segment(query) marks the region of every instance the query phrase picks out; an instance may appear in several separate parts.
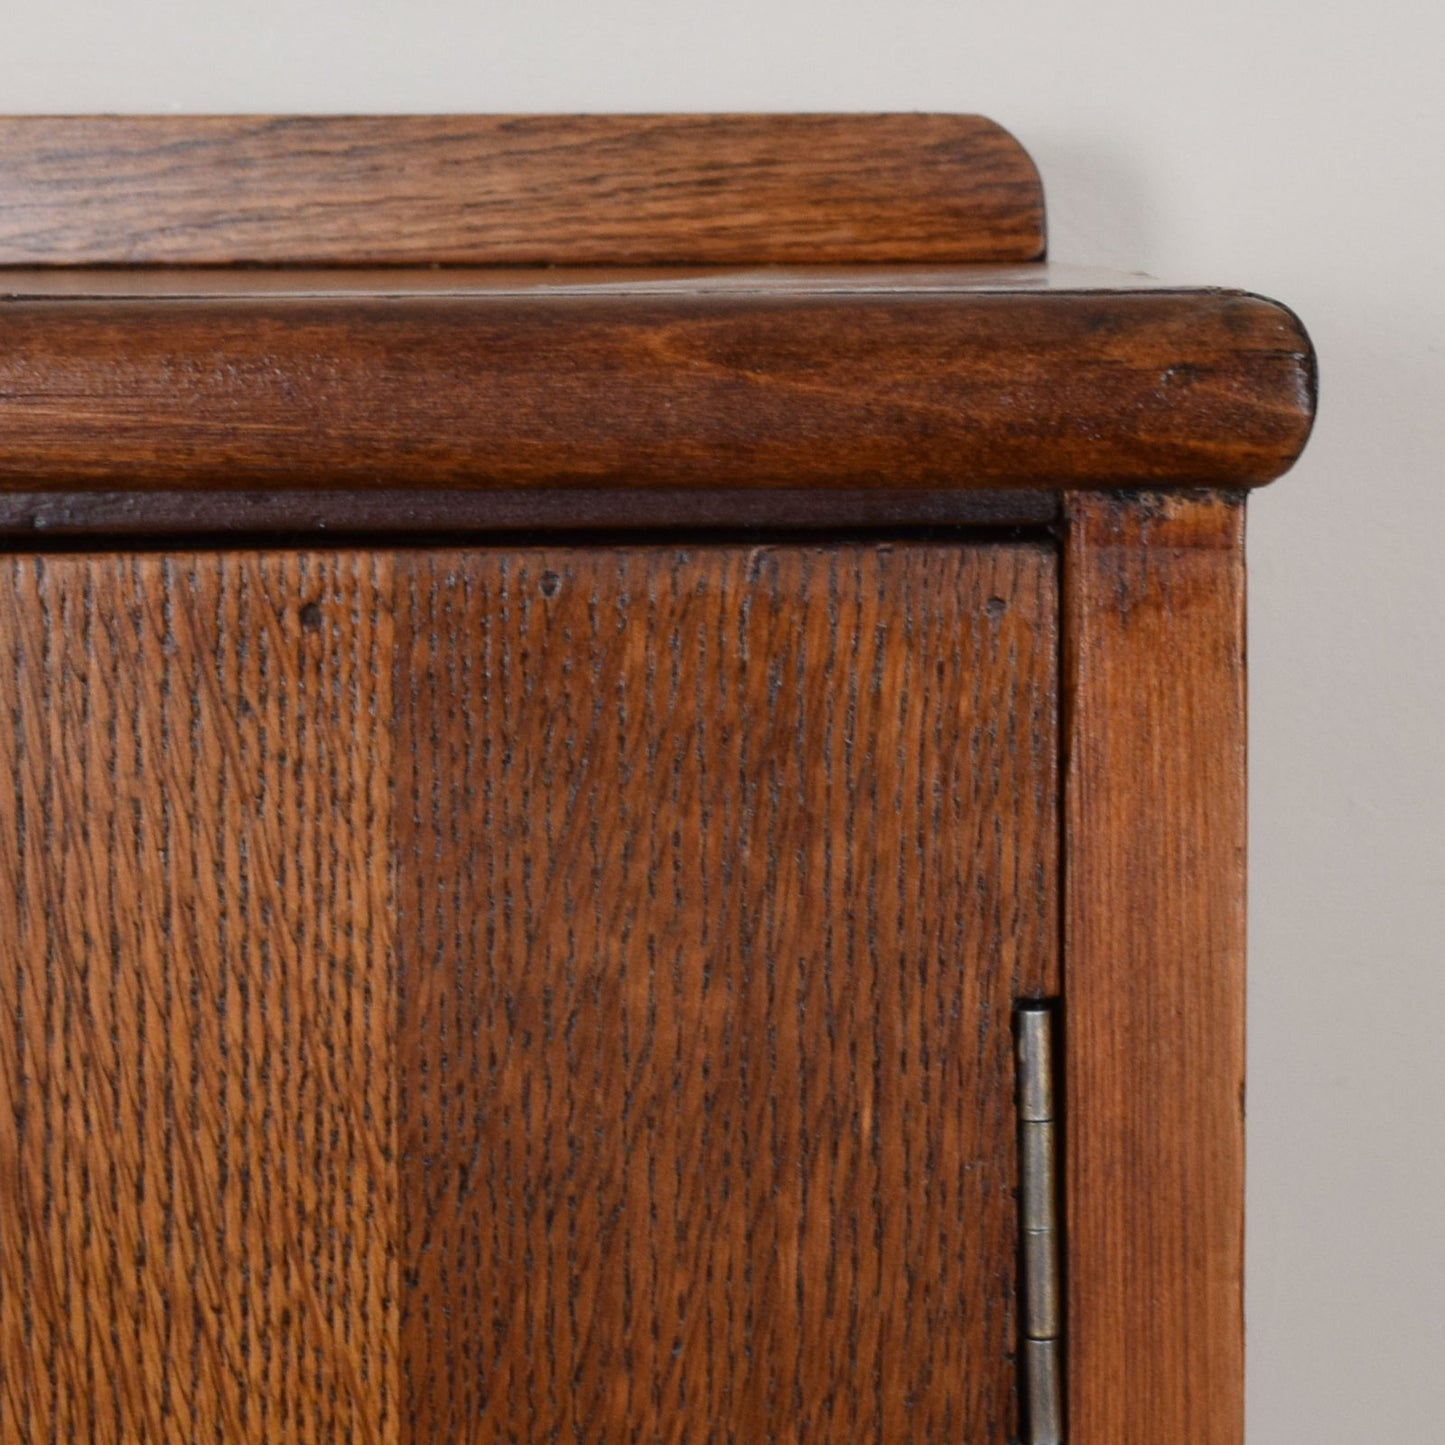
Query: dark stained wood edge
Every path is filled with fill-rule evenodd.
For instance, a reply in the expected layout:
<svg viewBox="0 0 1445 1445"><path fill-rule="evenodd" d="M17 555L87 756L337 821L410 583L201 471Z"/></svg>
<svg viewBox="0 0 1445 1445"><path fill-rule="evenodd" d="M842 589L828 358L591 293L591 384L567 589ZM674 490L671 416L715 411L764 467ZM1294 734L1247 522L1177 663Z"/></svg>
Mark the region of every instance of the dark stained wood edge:
<svg viewBox="0 0 1445 1445"><path fill-rule="evenodd" d="M1041 491L730 490L649 489L645 490L535 490L506 492L467 490L268 491L173 491L0 493L0 536L15 538L190 536L257 534L385 535L546 531L609 532L698 529L830 530L848 528L965 527L1041 527L1056 521L1058 495Z"/></svg>
<svg viewBox="0 0 1445 1445"><path fill-rule="evenodd" d="M931 114L460 116L25 116L0 119L0 264L605 264L1037 260L1044 252L1043 196L1037 169L1013 136L980 116Z"/></svg>
<svg viewBox="0 0 1445 1445"><path fill-rule="evenodd" d="M1314 354L1295 317L1272 302L1228 291L1002 291L962 289L655 293L611 291L506 294L10 300L0 303L0 490L406 488L968 489L1259 485L1281 474L1303 448L1313 418Z"/></svg>
<svg viewBox="0 0 1445 1445"><path fill-rule="evenodd" d="M1079 494L1066 498L1064 597L1066 1210L1068 1227L1069 1435L1071 1445L1148 1441L1239 1445L1243 1437L1243 1303L1245 903L1245 729L1243 496L1216 494L1115 496Z"/></svg>

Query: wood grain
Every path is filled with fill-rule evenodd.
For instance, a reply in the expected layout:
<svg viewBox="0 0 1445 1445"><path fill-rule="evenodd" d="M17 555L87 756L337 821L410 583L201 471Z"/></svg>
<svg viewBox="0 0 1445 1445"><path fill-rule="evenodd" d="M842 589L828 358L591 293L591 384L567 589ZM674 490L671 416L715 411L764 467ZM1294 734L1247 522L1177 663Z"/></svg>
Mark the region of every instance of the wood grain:
<svg viewBox="0 0 1445 1445"><path fill-rule="evenodd" d="M614 285L419 295L10 300L0 304L0 487L14 489L552 488L1044 488L1260 484L1283 472L1305 444L1314 411L1313 351L1293 315L1273 303L1232 292L1137 290L1056 293L994 289L966 269L955 282L913 290L849 274L830 286L754 291L702 286L671 295Z"/></svg>
<svg viewBox="0 0 1445 1445"><path fill-rule="evenodd" d="M916 545L407 554L397 561L401 991L400 1193L405 1205L402 1359L412 1440L1004 1441L1013 1426L1014 1239L1011 999L1054 988L1054 588L1050 548Z"/></svg>
<svg viewBox="0 0 1445 1445"><path fill-rule="evenodd" d="M0 656L9 702L0 717L0 1101L0 1438L30 1441L661 1439L1002 1440L1014 1427L1014 1173L1010 1005L1015 994L1056 992L1055 561L1049 544L862 544L11 556L0 566Z"/></svg>
<svg viewBox="0 0 1445 1445"><path fill-rule="evenodd" d="M610 264L1038 259L1044 247L1043 197L1037 171L1020 145L998 126L976 115L777 115L206 117L10 117L0 122L0 264L265 263Z"/></svg>
<svg viewBox="0 0 1445 1445"><path fill-rule="evenodd" d="M1116 1445L1122 1441L1188 1441L1192 1445L1239 1445L1243 1438L1244 932L1245 873L1243 500L1236 494L1118 498L1083 495L1068 498L1065 558L1065 946L1070 1445Z"/></svg>
<svg viewBox="0 0 1445 1445"><path fill-rule="evenodd" d="M0 1437L8 1441L388 1441L398 1439L392 1041L385 849L370 846L388 800L391 639L373 559L360 555L8 557L0 568L0 790Z"/></svg>

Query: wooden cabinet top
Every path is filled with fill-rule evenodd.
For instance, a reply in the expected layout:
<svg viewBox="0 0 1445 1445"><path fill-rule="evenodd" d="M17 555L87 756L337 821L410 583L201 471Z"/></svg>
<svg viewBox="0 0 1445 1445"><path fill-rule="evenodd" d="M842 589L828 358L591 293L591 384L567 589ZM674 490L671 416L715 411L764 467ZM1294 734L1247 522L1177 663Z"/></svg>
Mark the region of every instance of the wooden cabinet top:
<svg viewBox="0 0 1445 1445"><path fill-rule="evenodd" d="M1314 353L1294 314L1259 296L1046 265L1038 174L1017 141L978 116L782 116L234 118L10 118L0 130L0 491L422 491L1002 493L1075 489L1257 486L1287 470L1306 441L1314 412Z"/></svg>

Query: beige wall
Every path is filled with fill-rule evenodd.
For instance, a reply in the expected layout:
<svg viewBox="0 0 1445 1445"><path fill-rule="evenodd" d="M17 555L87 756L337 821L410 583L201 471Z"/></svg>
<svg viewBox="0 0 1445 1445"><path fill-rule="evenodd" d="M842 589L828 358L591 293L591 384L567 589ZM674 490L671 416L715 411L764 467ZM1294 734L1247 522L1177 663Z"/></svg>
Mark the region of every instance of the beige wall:
<svg viewBox="0 0 1445 1445"><path fill-rule="evenodd" d="M1317 338L1324 373L1320 427L1298 471L1256 500L1251 516L1252 788L1249 1416L1253 1445L1445 1439L1445 607L1445 83L1445 11L1436 0L1223 0L1185 5L1162 0L736 0L708 5L671 0L392 0L253 0L247 4L10 1L0 44L0 110L195 110L978 109L1011 126L1040 160L1051 201L1054 256L1264 290L1296 306Z"/></svg>

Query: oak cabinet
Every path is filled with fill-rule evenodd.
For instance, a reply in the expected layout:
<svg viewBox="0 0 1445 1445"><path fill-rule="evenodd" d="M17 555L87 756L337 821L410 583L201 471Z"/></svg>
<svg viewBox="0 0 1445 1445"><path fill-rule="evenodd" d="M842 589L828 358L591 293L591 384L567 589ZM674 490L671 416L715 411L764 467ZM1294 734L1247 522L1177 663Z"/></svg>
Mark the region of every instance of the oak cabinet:
<svg viewBox="0 0 1445 1445"><path fill-rule="evenodd" d="M1242 1418L1243 492L1288 466L1310 426L1313 358L1292 315L1258 298L1069 272L1044 265L1037 176L1009 136L971 116L350 120L15 120L0 131L0 526L0 1418L14 1440L765 1441L1239 1440Z"/></svg>

